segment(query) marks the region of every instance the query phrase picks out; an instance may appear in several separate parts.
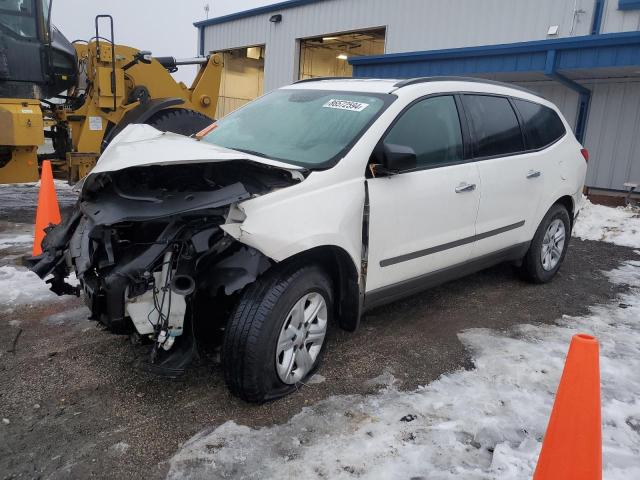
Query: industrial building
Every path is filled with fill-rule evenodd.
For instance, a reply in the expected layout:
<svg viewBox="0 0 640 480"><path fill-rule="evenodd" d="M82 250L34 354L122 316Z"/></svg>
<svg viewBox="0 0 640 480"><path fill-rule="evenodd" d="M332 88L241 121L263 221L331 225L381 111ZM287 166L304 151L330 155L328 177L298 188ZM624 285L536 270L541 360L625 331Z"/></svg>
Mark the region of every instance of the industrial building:
<svg viewBox="0 0 640 480"><path fill-rule="evenodd" d="M481 77L517 83L533 90L557 104L591 154L586 184L592 193L611 194L626 190L625 183L640 183L640 0L290 0L263 7L197 22L200 53L222 52L225 60L218 115L222 116L264 93L297 80L323 76L343 76L393 78L441 75L459 75Z"/></svg>

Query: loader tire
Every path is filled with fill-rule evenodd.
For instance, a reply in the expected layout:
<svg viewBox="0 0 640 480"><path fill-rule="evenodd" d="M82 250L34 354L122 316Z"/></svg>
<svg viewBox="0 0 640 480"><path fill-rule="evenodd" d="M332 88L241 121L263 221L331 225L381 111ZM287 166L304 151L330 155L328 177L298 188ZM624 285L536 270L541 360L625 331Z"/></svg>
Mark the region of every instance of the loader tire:
<svg viewBox="0 0 640 480"><path fill-rule="evenodd" d="M148 120L145 123L159 130L189 136L198 132L211 124L215 121L200 113L195 111L177 108L173 108L160 111L154 115Z"/></svg>

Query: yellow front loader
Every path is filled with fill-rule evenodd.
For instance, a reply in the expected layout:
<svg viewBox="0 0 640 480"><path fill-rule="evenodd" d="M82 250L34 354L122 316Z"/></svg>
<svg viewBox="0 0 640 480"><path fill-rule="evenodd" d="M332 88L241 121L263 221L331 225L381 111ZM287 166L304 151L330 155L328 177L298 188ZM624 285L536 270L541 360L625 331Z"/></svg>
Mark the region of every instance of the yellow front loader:
<svg viewBox="0 0 640 480"><path fill-rule="evenodd" d="M108 15L97 15L95 23L96 36L88 42L70 42L49 22L50 0L0 0L0 183L32 182L38 180L38 162L49 158L60 173L64 172L69 181L76 181L88 173L105 147L123 128L132 123L146 123L161 130L190 135L212 123L216 109L223 62L219 55L182 60L171 57L152 57L152 53L113 43L113 18ZM198 65L199 70L190 88L176 80L171 75L180 65ZM109 22L110 37L101 37L98 26L105 21ZM16 6L14 11L6 9L9 5Z"/></svg>

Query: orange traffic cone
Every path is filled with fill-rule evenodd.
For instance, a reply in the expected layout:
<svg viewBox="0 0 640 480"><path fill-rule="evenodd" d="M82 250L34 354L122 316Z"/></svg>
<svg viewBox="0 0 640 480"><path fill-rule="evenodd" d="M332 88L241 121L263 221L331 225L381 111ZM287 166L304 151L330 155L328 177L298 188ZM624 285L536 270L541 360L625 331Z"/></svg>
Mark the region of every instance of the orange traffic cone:
<svg viewBox="0 0 640 480"><path fill-rule="evenodd" d="M573 336L547 428L534 476L534 480L600 480L602 476L601 411L600 398L599 347L595 337L583 334Z"/></svg>
<svg viewBox="0 0 640 480"><path fill-rule="evenodd" d="M41 243L45 235L44 229L51 224L58 225L61 221L61 217L55 189L50 161L43 161L41 174L40 187L38 197L38 203L35 222L35 227L34 240L32 254L34 256L40 255L42 251Z"/></svg>

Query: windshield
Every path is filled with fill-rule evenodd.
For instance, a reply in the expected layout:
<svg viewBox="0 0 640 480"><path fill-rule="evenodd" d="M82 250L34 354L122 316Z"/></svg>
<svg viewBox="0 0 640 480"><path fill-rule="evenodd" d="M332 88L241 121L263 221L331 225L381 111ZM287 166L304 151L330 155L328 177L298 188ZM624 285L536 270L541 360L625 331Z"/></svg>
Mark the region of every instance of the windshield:
<svg viewBox="0 0 640 480"><path fill-rule="evenodd" d="M290 163L312 169L331 167L350 148L365 130L396 97L386 94L360 93L296 89L274 91L230 114L217 123L217 127L202 140L221 146Z"/></svg>
<svg viewBox="0 0 640 480"><path fill-rule="evenodd" d="M37 34L36 29L36 23L33 0L0 0L0 24L15 34L27 38L35 38Z"/></svg>

